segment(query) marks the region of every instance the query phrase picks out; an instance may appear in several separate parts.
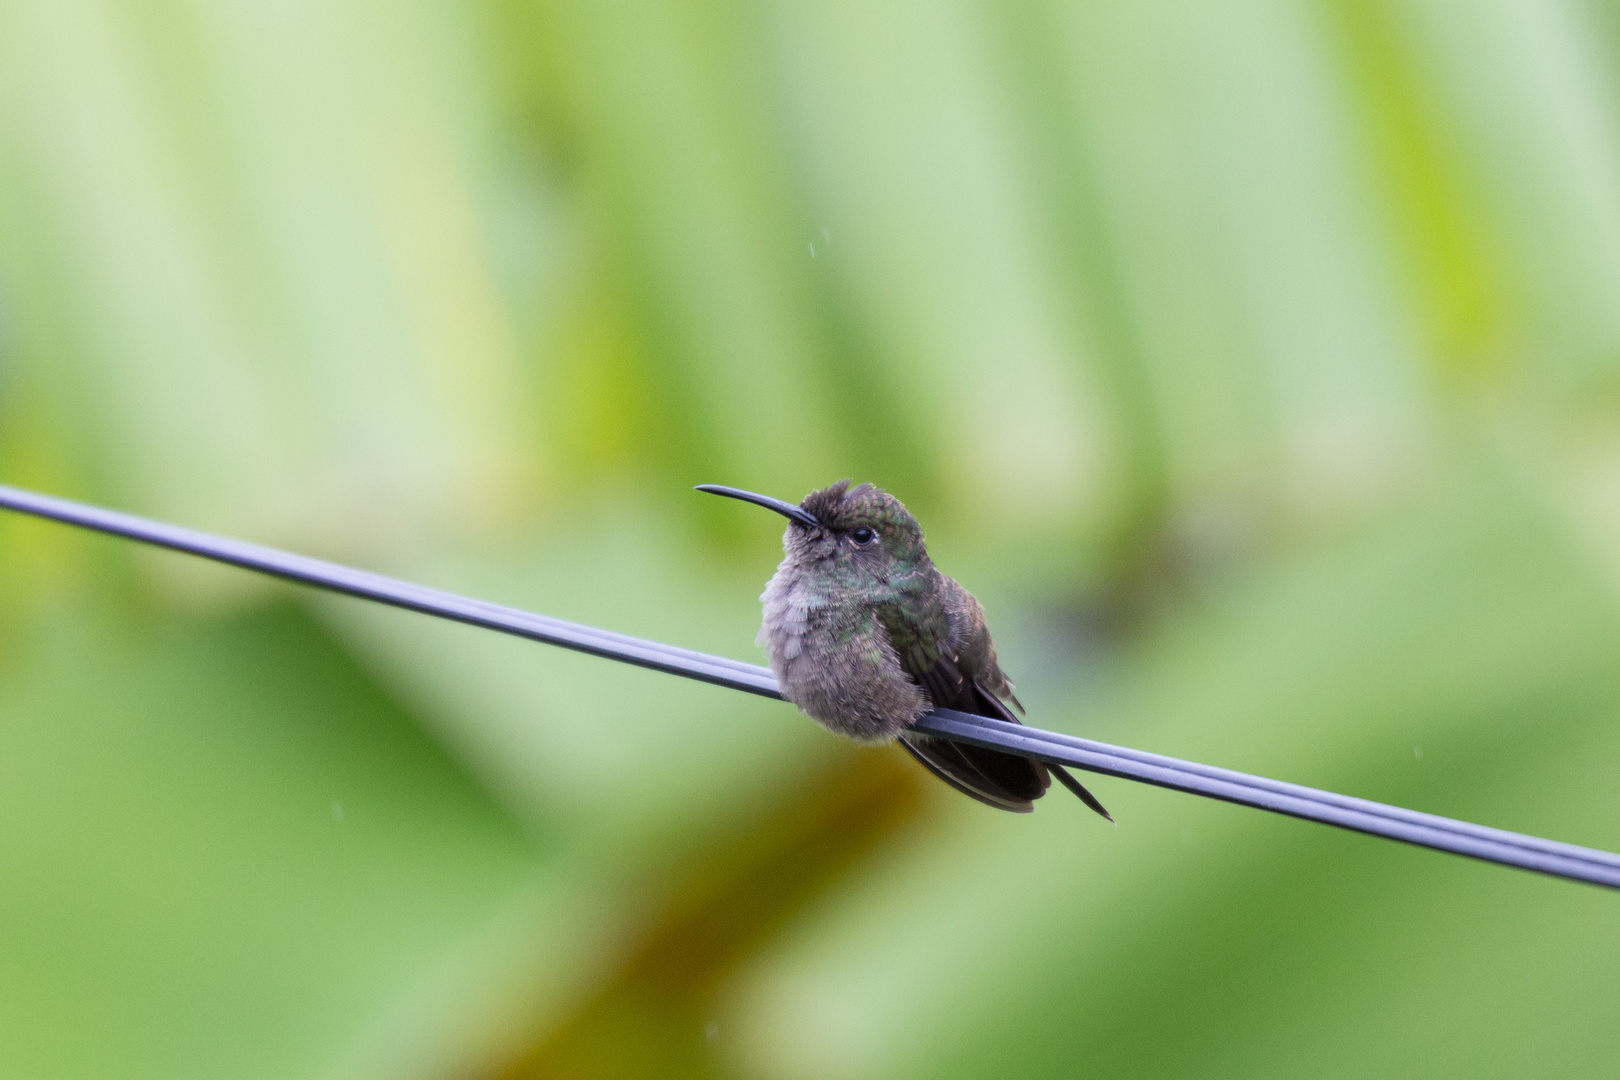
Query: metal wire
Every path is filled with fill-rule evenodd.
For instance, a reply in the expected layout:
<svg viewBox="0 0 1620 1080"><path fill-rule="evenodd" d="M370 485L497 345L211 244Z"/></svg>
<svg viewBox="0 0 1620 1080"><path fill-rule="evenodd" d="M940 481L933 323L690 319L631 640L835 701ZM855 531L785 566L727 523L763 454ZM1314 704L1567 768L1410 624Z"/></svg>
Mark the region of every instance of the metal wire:
<svg viewBox="0 0 1620 1080"><path fill-rule="evenodd" d="M935 710L917 722L917 729L936 736L1253 807L1425 847L1620 890L1620 854L1542 839L1179 759L950 710ZM0 507L179 551L301 583L767 697L782 699L773 674L766 668L481 601L322 561L0 484Z"/></svg>

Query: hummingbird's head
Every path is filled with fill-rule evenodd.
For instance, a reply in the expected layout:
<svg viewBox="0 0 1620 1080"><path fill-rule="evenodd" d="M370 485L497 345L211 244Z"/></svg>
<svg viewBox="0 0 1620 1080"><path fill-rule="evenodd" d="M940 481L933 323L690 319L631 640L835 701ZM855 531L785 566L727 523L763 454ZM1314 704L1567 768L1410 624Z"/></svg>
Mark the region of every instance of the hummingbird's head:
<svg viewBox="0 0 1620 1080"><path fill-rule="evenodd" d="M791 522L783 541L789 555L809 561L842 563L885 578L894 567L914 567L927 559L921 527L898 499L867 482L851 488L851 480L842 480L810 494L798 506L771 497L717 485L698 485L698 490L752 502L783 514Z"/></svg>

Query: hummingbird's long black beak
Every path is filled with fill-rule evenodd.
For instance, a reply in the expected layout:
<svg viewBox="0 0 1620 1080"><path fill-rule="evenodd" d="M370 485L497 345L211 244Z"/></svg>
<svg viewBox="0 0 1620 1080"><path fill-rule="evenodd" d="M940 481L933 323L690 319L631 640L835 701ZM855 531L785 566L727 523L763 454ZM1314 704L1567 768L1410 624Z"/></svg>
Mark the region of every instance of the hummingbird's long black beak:
<svg viewBox="0 0 1620 1080"><path fill-rule="evenodd" d="M772 510L808 528L820 528L820 523L814 516L797 505L772 497L721 485L702 484L694 486L696 490L750 502Z"/></svg>

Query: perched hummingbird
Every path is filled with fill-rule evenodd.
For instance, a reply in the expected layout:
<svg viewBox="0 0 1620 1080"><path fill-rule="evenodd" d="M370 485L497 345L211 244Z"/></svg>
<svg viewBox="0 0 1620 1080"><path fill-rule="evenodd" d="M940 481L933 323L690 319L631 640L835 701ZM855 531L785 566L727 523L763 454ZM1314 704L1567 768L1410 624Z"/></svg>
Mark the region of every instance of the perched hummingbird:
<svg viewBox="0 0 1620 1080"><path fill-rule="evenodd" d="M800 505L721 485L698 485L698 490L755 503L788 517L784 559L762 593L764 621L756 642L764 647L784 697L829 730L862 743L896 740L930 772L960 791L996 808L1026 814L1047 790L1051 772L1092 810L1112 821L1104 806L1061 766L927 736L911 726L934 705L1017 723L1006 702L1024 711L1000 666L980 603L957 582L939 571L929 558L920 526L898 499L866 482L852 488L846 479L807 495Z"/></svg>

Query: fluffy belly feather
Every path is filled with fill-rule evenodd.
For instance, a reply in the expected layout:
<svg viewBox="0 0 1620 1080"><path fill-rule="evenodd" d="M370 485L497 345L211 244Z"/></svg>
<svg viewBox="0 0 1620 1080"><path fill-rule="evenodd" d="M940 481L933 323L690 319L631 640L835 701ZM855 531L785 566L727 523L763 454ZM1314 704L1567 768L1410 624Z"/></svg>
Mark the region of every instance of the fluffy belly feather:
<svg viewBox="0 0 1620 1080"><path fill-rule="evenodd" d="M818 722L834 732L862 742L888 742L927 710L924 692L906 677L885 632L872 613L851 605L832 605L827 598L806 587L801 576L778 570L761 597L766 615L756 642L763 647L785 697Z"/></svg>

